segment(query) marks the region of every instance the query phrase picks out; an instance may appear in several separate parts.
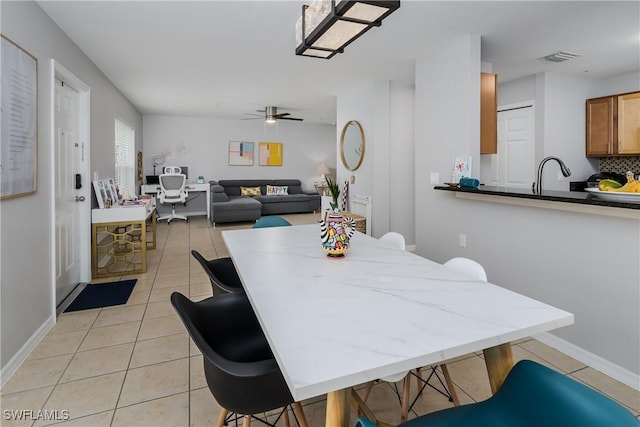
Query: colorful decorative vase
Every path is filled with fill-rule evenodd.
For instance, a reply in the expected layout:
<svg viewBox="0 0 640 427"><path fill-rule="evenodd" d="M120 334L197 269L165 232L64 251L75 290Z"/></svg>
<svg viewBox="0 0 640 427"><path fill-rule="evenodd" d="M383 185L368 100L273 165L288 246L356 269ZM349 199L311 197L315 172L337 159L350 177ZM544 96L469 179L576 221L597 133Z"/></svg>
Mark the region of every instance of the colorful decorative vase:
<svg viewBox="0 0 640 427"><path fill-rule="evenodd" d="M325 220L319 220L321 227L321 235L322 247L329 257L343 257L349 247L349 242L355 231L355 220L348 217L343 217L341 213L336 212L328 214Z"/></svg>

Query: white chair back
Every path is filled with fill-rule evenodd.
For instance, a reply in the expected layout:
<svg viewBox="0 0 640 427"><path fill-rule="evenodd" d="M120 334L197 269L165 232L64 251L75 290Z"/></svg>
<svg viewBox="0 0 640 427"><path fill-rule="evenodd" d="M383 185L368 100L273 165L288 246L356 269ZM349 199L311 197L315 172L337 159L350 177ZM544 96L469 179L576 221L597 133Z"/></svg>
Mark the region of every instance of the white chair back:
<svg viewBox="0 0 640 427"><path fill-rule="evenodd" d="M398 249L405 250L406 248L405 240L402 234L395 232L388 232L379 238L379 240L390 246L394 247Z"/></svg>
<svg viewBox="0 0 640 427"><path fill-rule="evenodd" d="M161 189L158 198L161 204L169 203L184 203L187 197L186 184L186 176L182 174L162 174L159 178Z"/></svg>
<svg viewBox="0 0 640 427"><path fill-rule="evenodd" d="M444 265L466 273L478 280L487 282L488 279L485 271L481 264L473 260L467 258L459 257L455 257L444 263Z"/></svg>
<svg viewBox="0 0 640 427"><path fill-rule="evenodd" d="M164 174L181 174L182 172L182 171L181 167L175 166L168 166L164 168Z"/></svg>

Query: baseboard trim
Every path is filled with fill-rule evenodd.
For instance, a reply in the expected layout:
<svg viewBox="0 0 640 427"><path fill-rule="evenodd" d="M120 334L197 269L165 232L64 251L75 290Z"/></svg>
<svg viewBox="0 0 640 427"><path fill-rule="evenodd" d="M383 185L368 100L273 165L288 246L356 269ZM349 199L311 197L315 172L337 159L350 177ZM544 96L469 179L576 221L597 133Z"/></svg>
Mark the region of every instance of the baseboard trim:
<svg viewBox="0 0 640 427"><path fill-rule="evenodd" d="M53 315L44 322L19 350L0 371L0 387L3 387L6 383L17 370L35 348L55 324L56 320L55 314Z"/></svg>
<svg viewBox="0 0 640 427"><path fill-rule="evenodd" d="M545 332L534 336L534 338L547 345L566 354L583 363L636 390L640 391L640 375L632 372L603 358L558 337L548 332Z"/></svg>

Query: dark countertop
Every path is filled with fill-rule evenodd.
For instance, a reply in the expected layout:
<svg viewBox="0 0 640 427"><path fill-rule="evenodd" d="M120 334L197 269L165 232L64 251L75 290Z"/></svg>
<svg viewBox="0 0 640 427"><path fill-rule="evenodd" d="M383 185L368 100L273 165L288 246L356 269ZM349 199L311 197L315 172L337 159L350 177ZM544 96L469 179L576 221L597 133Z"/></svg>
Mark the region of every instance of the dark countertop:
<svg viewBox="0 0 640 427"><path fill-rule="evenodd" d="M601 199L591 193L580 191L543 191L542 194L537 194L528 189L486 186L482 185L478 189L468 188L462 188L446 186L435 186L434 189L439 190L484 195L489 195L528 199L591 205L640 210L640 203L634 203L611 201Z"/></svg>

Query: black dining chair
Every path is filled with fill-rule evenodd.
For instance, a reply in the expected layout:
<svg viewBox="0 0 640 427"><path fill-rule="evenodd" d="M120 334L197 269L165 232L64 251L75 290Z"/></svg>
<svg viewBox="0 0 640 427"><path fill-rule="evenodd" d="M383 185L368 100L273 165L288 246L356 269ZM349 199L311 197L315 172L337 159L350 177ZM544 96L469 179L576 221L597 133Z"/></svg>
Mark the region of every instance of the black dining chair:
<svg viewBox="0 0 640 427"><path fill-rule="evenodd" d="M206 260L198 251L192 249L191 254L200 264L208 276L210 280L213 290L213 296L217 293L244 293L244 288L231 258L227 257L219 258L210 260Z"/></svg>
<svg viewBox="0 0 640 427"><path fill-rule="evenodd" d="M203 355L204 371L207 384L215 399L223 408L218 419L217 427L223 427L234 414L244 416L243 427L249 427L252 418L256 415L284 407L278 418L283 417L288 426L288 407L293 406L294 416L300 427L308 427L301 404L294 401L246 295L239 293L230 293L208 298L195 303L176 291L171 294L171 303L184 324L191 338ZM266 424L274 425L277 421Z"/></svg>

